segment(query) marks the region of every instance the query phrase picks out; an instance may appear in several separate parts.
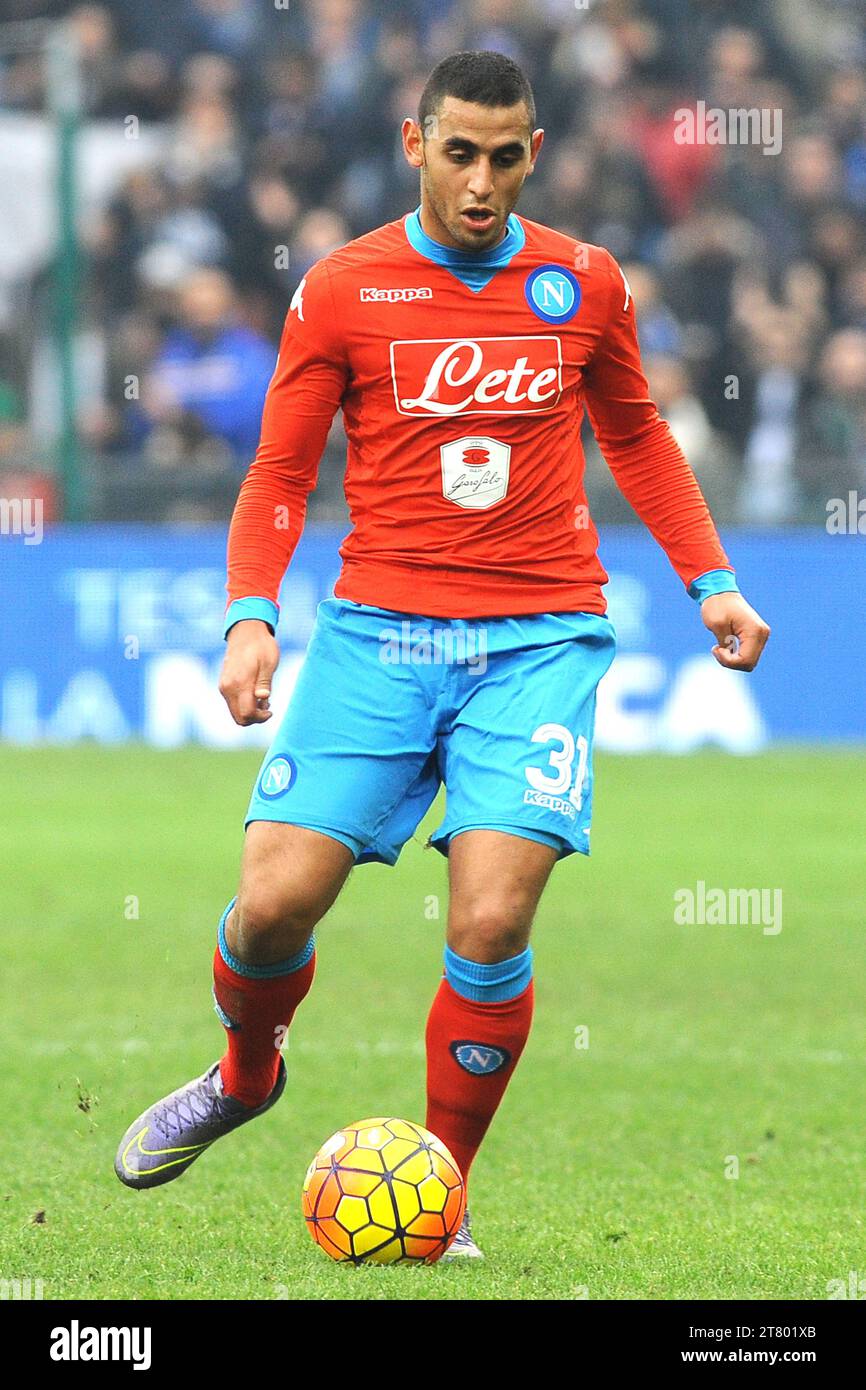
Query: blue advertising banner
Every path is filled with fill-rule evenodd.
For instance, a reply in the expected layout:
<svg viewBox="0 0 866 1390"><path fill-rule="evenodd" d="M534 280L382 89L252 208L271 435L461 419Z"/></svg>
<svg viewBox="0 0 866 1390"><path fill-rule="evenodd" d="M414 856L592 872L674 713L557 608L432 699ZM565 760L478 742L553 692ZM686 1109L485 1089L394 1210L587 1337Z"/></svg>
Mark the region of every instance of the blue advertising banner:
<svg viewBox="0 0 866 1390"><path fill-rule="evenodd" d="M102 527L47 530L41 538L5 534L0 540L0 738L17 743L142 740L166 748L190 741L221 747L266 745L275 724L243 730L234 725L216 687L223 651L225 531ZM745 754L777 741L866 741L866 540L858 536L799 531L727 533L724 539L744 593L773 627L771 642L758 671L748 676L723 671L709 654L712 640L665 557L645 531L610 527L602 533L601 557L612 578L606 592L619 643L617 658L599 690L598 744L617 751L687 751L708 743ZM275 716L286 706L313 625L317 603L330 593L339 571L339 529L308 527L282 589L280 634L283 656L274 689Z"/></svg>

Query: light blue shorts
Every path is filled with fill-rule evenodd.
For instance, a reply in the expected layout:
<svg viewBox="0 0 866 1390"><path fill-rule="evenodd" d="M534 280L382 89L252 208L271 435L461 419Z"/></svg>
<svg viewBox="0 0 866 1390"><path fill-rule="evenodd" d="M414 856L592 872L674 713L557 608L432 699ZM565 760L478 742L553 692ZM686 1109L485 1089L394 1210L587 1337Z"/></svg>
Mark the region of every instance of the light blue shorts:
<svg viewBox="0 0 866 1390"><path fill-rule="evenodd" d="M255 784L246 819L283 822L315 829L347 844L359 863L377 861L393 865L445 783L447 814L428 842L447 855L450 838L469 829L490 828L549 844L563 857L576 851L588 854L592 797L592 744L597 686L616 652L614 628L606 617L579 612L481 619L438 619L389 611L330 597L319 604L315 626L292 698Z"/></svg>

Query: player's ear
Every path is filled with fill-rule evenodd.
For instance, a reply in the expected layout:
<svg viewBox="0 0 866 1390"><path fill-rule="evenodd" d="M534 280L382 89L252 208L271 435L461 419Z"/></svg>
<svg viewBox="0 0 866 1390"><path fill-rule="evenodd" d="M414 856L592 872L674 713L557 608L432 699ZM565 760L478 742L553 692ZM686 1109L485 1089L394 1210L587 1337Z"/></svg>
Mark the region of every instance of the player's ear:
<svg viewBox="0 0 866 1390"><path fill-rule="evenodd" d="M402 129L402 138L404 153L407 161L412 167L419 168L423 165L423 143L421 129L417 122L410 117L406 117L403 122Z"/></svg>
<svg viewBox="0 0 866 1390"><path fill-rule="evenodd" d="M545 133L543 129L539 128L531 134L530 155L531 160L527 175L533 172L537 160L544 141L544 137Z"/></svg>

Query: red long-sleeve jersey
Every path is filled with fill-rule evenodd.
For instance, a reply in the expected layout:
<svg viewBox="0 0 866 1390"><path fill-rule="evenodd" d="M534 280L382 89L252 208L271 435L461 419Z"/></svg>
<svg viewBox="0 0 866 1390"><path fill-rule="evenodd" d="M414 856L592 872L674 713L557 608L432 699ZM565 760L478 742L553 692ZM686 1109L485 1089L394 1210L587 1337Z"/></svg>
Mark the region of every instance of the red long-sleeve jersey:
<svg viewBox="0 0 866 1390"><path fill-rule="evenodd" d="M228 546L229 601L255 596L277 602L279 587L303 526L305 508L334 415L341 405L349 448L344 483L352 526L340 549L343 565L336 596L406 613L465 618L574 610L605 613L602 566L583 488L584 460L580 437L584 405L616 483L665 551L684 584L729 564L693 473L648 392L640 361L633 298L617 262L607 251L512 214L504 243L487 258L442 249L425 237L415 212L368 233L322 259L308 272L292 299L264 408L261 441L236 503Z"/></svg>

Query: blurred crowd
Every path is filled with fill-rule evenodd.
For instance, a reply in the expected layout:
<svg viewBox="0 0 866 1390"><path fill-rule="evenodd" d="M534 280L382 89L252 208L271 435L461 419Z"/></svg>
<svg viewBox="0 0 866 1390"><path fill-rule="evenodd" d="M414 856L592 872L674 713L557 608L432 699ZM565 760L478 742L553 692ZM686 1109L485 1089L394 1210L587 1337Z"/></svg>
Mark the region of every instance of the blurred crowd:
<svg viewBox="0 0 866 1390"><path fill-rule="evenodd" d="M78 421L97 513L209 521L224 518L257 442L261 406L289 299L308 266L340 244L417 206L419 177L403 160L398 131L436 61L459 48L493 48L521 62L534 86L546 147L517 211L613 251L632 285L649 384L720 520L769 524L823 519L827 499L866 487L866 7L858 0L521 0L115 0L73 5L4 0L3 19L62 18L74 25L83 61L86 121L117 125L118 140L139 128L160 136L153 159L118 179L110 195L82 218L82 330L100 345ZM33 452L30 411L32 336L12 323L0 334L0 468L18 466ZM677 143L674 113L702 102L714 109L754 108L781 113L781 149L770 154L759 144ZM41 113L46 105L42 65L31 51L3 52L0 24L0 113ZM337 417L310 515L341 515L342 431ZM631 516L592 449L588 471L591 502L602 520Z"/></svg>

